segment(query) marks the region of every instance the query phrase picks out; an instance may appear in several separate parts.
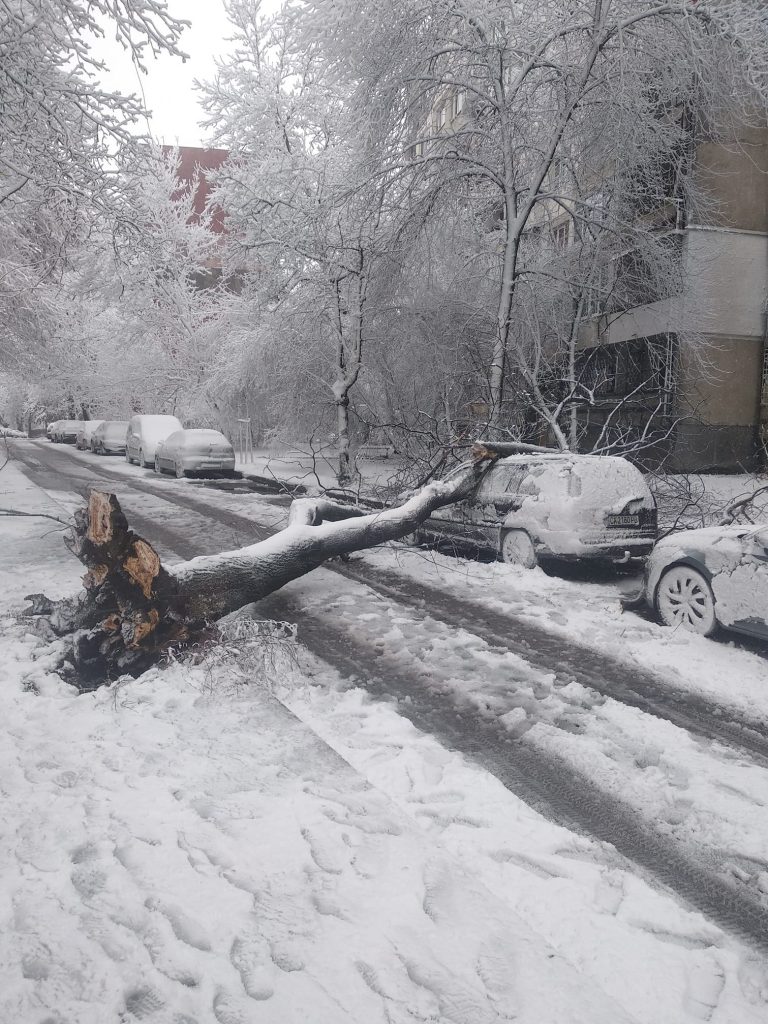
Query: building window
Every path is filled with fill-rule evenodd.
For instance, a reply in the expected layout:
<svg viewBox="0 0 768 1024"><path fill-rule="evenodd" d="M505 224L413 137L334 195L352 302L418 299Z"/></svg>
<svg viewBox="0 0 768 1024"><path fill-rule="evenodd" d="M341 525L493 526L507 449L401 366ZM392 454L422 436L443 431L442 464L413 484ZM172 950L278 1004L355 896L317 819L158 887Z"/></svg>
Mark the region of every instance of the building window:
<svg viewBox="0 0 768 1024"><path fill-rule="evenodd" d="M568 247L570 235L570 221L566 221L558 225L552 229L552 240L554 249L558 252L562 252Z"/></svg>
<svg viewBox="0 0 768 1024"><path fill-rule="evenodd" d="M436 119L436 128L438 132L445 126L447 119L447 107L444 103L437 112Z"/></svg>
<svg viewBox="0 0 768 1024"><path fill-rule="evenodd" d="M610 309L610 302L615 282L615 268L613 263L598 265L591 274L585 293L583 316L590 317L603 315Z"/></svg>
<svg viewBox="0 0 768 1024"><path fill-rule="evenodd" d="M454 120L464 111L466 94L462 89L453 94L451 100L451 119Z"/></svg>
<svg viewBox="0 0 768 1024"><path fill-rule="evenodd" d="M662 415L670 414L676 386L677 358L677 336L671 332L599 346L579 353L577 363L579 380L597 396L609 399L620 400L632 397L647 404L649 393L653 396L653 400L660 402Z"/></svg>

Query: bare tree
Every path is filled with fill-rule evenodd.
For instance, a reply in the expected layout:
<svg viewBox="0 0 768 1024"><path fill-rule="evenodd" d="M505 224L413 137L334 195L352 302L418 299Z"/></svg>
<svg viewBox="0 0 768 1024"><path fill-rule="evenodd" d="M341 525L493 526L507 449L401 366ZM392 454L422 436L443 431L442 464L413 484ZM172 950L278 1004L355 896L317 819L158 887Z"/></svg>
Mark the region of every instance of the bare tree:
<svg viewBox="0 0 768 1024"><path fill-rule="evenodd" d="M311 366L335 412L340 484L348 483L352 473L349 420L350 397L360 379L368 337L373 281L396 238L397 200L393 198L391 178L382 173L374 134L366 130L365 117L347 103L349 88L324 72L324 58L319 44L302 46L292 17L260 18L258 3L237 0L226 7L235 27L235 57L229 64L220 66L216 81L206 86L205 103L218 141L231 151L227 168L217 175L219 201L228 211L236 240L233 258L242 270L250 270L255 288L263 295L259 320L281 324L286 369ZM252 324L252 337L259 337L259 323Z"/></svg>
<svg viewBox="0 0 768 1024"><path fill-rule="evenodd" d="M495 238L489 246L487 266L496 283L495 326L488 373L489 429L495 434L504 428L509 361L558 444L566 448L569 439L542 392L517 328L519 290L531 271L524 259L526 233L565 215L566 228L602 222L604 183L621 182L624 213L618 223L640 227L649 212L668 204L667 167L690 143L691 121L679 115L694 104L697 118L724 127L765 107L765 68L768 57L768 14L764 6L748 2L626 0L535 0L491 5L480 0L461 3L350 4L313 0L305 6L307 33L323 33L329 58L358 83L357 98L380 112L379 127L388 133L390 163L409 175L414 189L466 188L468 203L500 213Z"/></svg>
<svg viewBox="0 0 768 1024"><path fill-rule="evenodd" d="M60 322L58 291L71 249L87 242L96 217L113 214L123 184L119 171L126 153L135 153L141 142L135 127L143 111L138 99L107 90L98 82L104 67L94 53L94 40L110 31L129 52L140 69L146 52L182 55L177 42L185 24L172 18L161 0L14 0L3 5L0 21L0 306L0 354L5 370L28 374L34 360L46 360L51 327Z"/></svg>

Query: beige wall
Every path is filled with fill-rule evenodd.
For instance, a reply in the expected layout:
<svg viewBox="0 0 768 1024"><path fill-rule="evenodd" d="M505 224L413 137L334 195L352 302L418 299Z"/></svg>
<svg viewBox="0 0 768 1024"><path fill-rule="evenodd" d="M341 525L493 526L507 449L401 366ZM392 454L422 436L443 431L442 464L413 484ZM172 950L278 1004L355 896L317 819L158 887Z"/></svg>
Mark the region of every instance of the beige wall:
<svg viewBox="0 0 768 1024"><path fill-rule="evenodd" d="M703 424L727 426L751 426L758 423L762 358L762 344L760 339L739 337L699 336L692 342L680 339L677 414L693 414Z"/></svg>
<svg viewBox="0 0 768 1024"><path fill-rule="evenodd" d="M596 344L598 339L607 343L648 336L668 331L680 333L697 332L703 334L762 338L764 330L765 305L768 300L768 235L728 229L700 229L693 227L686 231L683 248L686 288L681 295L600 319L597 323L586 324L582 332L582 344Z"/></svg>
<svg viewBox="0 0 768 1024"><path fill-rule="evenodd" d="M742 128L738 131L738 138L727 145L720 143L702 143L697 146L695 181L712 200L712 207L705 215L708 223L740 229L768 232L768 128Z"/></svg>

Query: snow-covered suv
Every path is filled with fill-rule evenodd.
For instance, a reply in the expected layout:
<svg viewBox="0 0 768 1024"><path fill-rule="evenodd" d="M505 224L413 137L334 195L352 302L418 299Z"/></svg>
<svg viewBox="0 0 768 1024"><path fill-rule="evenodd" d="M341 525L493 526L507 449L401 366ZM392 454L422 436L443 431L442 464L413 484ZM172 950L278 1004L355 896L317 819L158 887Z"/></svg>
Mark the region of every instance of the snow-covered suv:
<svg viewBox="0 0 768 1024"><path fill-rule="evenodd" d="M644 558L652 549L657 533L657 513L654 499L640 471L621 457L553 453L514 455L498 460L482 479L471 498L437 510L420 526L416 540L450 541L495 553L504 561L533 568L541 556L572 560L591 559L621 563Z"/></svg>

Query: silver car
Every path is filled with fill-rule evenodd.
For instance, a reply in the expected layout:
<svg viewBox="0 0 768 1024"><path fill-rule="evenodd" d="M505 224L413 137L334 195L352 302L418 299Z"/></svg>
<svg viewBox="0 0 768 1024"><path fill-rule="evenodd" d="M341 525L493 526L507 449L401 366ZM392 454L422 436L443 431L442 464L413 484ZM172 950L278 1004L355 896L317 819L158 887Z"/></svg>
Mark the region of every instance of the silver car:
<svg viewBox="0 0 768 1024"><path fill-rule="evenodd" d="M730 525L682 531L665 537L656 544L647 562L644 589L644 598L665 624L692 630L707 637L720 627L768 640L768 526L736 526Z"/></svg>
<svg viewBox="0 0 768 1024"><path fill-rule="evenodd" d="M126 435L128 427L128 421L103 421L93 434L91 440L91 448L94 453L103 455L112 454L124 454L126 449Z"/></svg>
<svg viewBox="0 0 768 1024"><path fill-rule="evenodd" d="M235 457L233 447L224 435L218 431L210 429L183 429L174 432L158 445L155 452L155 469L157 473L172 472L179 478L184 478L188 472L233 476L235 468Z"/></svg>

